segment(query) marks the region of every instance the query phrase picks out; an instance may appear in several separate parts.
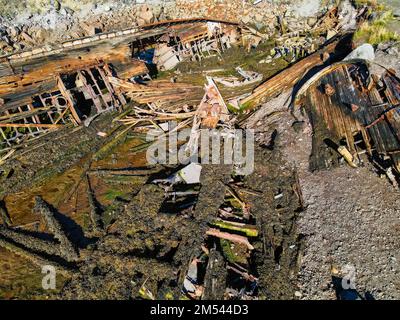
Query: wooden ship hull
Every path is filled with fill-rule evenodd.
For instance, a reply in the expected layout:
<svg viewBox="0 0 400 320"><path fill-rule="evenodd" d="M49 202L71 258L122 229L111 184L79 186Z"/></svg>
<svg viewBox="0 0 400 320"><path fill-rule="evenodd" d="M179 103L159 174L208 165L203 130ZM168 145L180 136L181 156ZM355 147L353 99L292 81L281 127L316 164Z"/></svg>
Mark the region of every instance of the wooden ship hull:
<svg viewBox="0 0 400 320"><path fill-rule="evenodd" d="M0 151L6 151L16 145L51 130L68 125L79 125L95 114L111 109L121 110L128 101L123 92L109 81L110 76L125 80L132 80L138 77L145 77L149 79L150 68L155 66L159 70L170 69L185 59L199 60L210 50L224 51L241 36L241 30L236 23L203 19L179 19L146 25L142 27L96 35L91 37L68 41L57 46L40 48L7 56L0 57ZM169 59L173 59L174 63L168 63L162 59L162 55L154 56L163 50L168 52Z"/></svg>

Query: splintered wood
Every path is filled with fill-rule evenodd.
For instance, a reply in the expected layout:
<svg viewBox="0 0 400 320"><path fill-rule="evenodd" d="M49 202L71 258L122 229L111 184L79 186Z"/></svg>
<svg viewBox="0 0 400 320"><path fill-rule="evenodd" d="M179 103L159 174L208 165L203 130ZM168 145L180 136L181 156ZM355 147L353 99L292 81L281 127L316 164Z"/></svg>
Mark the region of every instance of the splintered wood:
<svg viewBox="0 0 400 320"><path fill-rule="evenodd" d="M185 105L197 104L201 99L203 92L202 87L184 83L175 83L167 81L151 81L145 84L134 83L113 77L109 77L109 80L112 85L119 88L126 93L127 96L137 103L142 104L152 103L161 109L170 109L174 107L179 107Z"/></svg>
<svg viewBox="0 0 400 320"><path fill-rule="evenodd" d="M17 145L67 125L89 125L96 116L103 112L114 109L120 111L127 103L127 99L142 105L151 104L162 111L169 109L170 113L178 112L182 106L199 104L203 94L202 87L189 84L177 84L166 81L156 81L145 84L138 84L144 79L151 80L149 66L160 68L154 56L149 54L157 47L166 49L176 63L188 58L198 59L204 56L204 52L212 50L222 51L230 46L236 37L227 37L240 33L236 23L210 21L206 19L182 19L162 22L122 31L100 34L67 42L53 48L39 48L29 51L0 58L0 152L6 152ZM132 80L139 83L131 83L126 80Z"/></svg>
<svg viewBox="0 0 400 320"><path fill-rule="evenodd" d="M122 80L111 76L108 80L115 86L126 92L127 96L137 103L143 104L147 101L147 107L142 107L134 106L126 115L116 120L127 125L135 125L137 130L148 129L144 124L149 124L157 129L170 133L172 132L169 127L167 121L180 121L173 131L179 130L187 126L192 122L192 133L189 141L188 146L197 146L196 142L199 137L199 128L215 128L219 122L226 123L229 119L229 113L223 98L220 93L212 78L207 77L208 84L204 86L204 90L200 87L182 83L174 83L163 81L152 81L145 84L140 84ZM185 99L185 104L181 105L177 103L179 95L187 96L188 95L193 98L194 95L200 96L201 93L203 97L199 104L195 101L189 105Z"/></svg>
<svg viewBox="0 0 400 320"><path fill-rule="evenodd" d="M201 120L201 125L206 128L215 128L220 120L221 121L226 122L229 118L229 113L226 105L216 85L211 77L207 77L208 83L205 87L206 92L198 108L197 113L198 116Z"/></svg>

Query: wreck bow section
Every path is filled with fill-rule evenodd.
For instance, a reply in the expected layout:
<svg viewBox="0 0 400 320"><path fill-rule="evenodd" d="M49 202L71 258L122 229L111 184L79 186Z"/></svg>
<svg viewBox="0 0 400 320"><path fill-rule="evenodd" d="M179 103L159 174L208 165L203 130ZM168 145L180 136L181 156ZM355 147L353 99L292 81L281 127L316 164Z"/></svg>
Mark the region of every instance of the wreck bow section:
<svg viewBox="0 0 400 320"><path fill-rule="evenodd" d="M130 99L108 80L115 77L125 80L138 81L149 80L159 71L171 69L184 59L200 60L206 56L226 50L234 43L240 40L241 30L236 23L203 19L186 19L169 21L121 31L95 35L89 38L78 39L64 43L54 48L41 48L0 58L0 153L8 150L23 142L41 135L47 131L69 125L87 124L96 114L113 109L121 110Z"/></svg>
<svg viewBox="0 0 400 320"><path fill-rule="evenodd" d="M338 160L338 152L342 155L350 165L355 166L362 160L362 155L366 154L380 169L389 170L393 167L395 171L400 172L400 81L392 71L388 70L379 78L371 73L367 62L362 60L353 60L336 63L322 70L313 77L301 88L296 97L295 105L304 106L310 117L313 128L313 149L310 164L312 170L324 168L331 166Z"/></svg>

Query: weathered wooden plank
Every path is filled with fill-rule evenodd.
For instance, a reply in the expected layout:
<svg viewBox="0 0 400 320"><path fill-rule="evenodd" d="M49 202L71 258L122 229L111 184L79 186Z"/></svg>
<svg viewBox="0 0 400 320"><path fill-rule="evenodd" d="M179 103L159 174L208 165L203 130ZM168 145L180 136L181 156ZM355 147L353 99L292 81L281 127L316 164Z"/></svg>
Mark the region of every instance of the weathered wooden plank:
<svg viewBox="0 0 400 320"><path fill-rule="evenodd" d="M335 41L329 44L320 50L292 65L263 83L254 90L252 94L239 102L240 106L245 110L249 110L255 108L271 98L278 95L285 90L295 86L301 78L303 78L313 67L320 66L322 67L324 62L322 57L322 53L327 54L334 54L337 50L339 46L341 51L337 58L339 58L343 55L345 55L351 51L350 40L348 35L343 38Z"/></svg>
<svg viewBox="0 0 400 320"><path fill-rule="evenodd" d="M21 128L59 128L64 126L65 125L53 124L45 124L27 123L0 123L0 127L4 127Z"/></svg>
<svg viewBox="0 0 400 320"><path fill-rule="evenodd" d="M75 109L74 103L72 98L70 94L65 87L65 86L60 76L57 77L57 82L60 90L62 94L66 100L69 108L71 112L76 123L79 124L81 123L81 120Z"/></svg>

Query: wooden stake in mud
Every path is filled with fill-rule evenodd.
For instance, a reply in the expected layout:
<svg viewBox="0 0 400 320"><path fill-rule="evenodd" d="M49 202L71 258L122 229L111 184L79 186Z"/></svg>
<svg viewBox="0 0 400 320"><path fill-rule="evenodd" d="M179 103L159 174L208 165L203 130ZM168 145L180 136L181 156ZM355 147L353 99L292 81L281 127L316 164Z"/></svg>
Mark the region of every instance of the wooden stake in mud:
<svg viewBox="0 0 400 320"><path fill-rule="evenodd" d="M90 209L90 217L92 222L93 228L94 231L98 232L102 230L103 226L102 219L98 209L97 202L93 193L89 176L89 174L86 175L87 179L87 193Z"/></svg>

